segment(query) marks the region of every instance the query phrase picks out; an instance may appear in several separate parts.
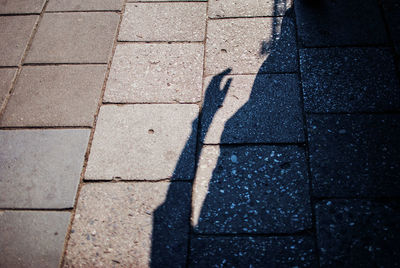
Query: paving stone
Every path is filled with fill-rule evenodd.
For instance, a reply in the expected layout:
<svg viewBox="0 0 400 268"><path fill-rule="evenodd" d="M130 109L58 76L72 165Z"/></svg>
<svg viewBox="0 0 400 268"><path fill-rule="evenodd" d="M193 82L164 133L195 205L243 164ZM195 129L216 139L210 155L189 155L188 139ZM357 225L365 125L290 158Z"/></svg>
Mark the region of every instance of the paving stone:
<svg viewBox="0 0 400 268"><path fill-rule="evenodd" d="M0 107L1 107L10 89L11 85L16 73L17 69L13 68L4 68L0 69Z"/></svg>
<svg viewBox="0 0 400 268"><path fill-rule="evenodd" d="M38 30L34 38L32 46L27 56L26 63L107 63L112 49L114 37L115 36L119 20L119 15L115 13L107 12L98 13L94 12L84 12L80 13L46 13L43 17Z"/></svg>
<svg viewBox="0 0 400 268"><path fill-rule="evenodd" d="M381 48L329 48L327 49L304 49L300 50L300 56L301 72L304 94L304 100L305 110L309 112L368 112L400 110L400 92L399 81L397 77L393 56L389 49Z"/></svg>
<svg viewBox="0 0 400 268"><path fill-rule="evenodd" d="M203 65L203 44L192 44L128 44L118 45L114 56L105 94L104 102L123 102L200 102L201 96Z"/></svg>
<svg viewBox="0 0 400 268"><path fill-rule="evenodd" d="M205 146L200 158L193 190L193 209L192 222L195 232L200 233L224 234L229 233L239 234L248 233L290 233L306 229L311 226L311 213L309 201L309 192L304 150L296 146L289 146L285 147L279 146Z"/></svg>
<svg viewBox="0 0 400 268"><path fill-rule="evenodd" d="M387 42L387 35L377 0L359 0L355 1L339 0L335 1L325 0L317 1L301 0L295 1L294 5L297 18L298 30L299 37L303 45L308 47L319 46L365 45L372 45L383 44Z"/></svg>
<svg viewBox="0 0 400 268"><path fill-rule="evenodd" d="M275 1L269 0L265 1L251 0L209 0L209 17L213 18L234 17L244 17L267 16L283 16L287 9L291 8L291 0L281 0Z"/></svg>
<svg viewBox="0 0 400 268"><path fill-rule="evenodd" d="M333 201L324 201L316 205L316 219L317 233L321 267L400 267L400 247L398 242L400 238L400 228L399 219L400 211L399 204L394 202L390 203L379 203L362 200L337 200Z"/></svg>
<svg viewBox="0 0 400 268"><path fill-rule="evenodd" d="M26 47L28 43L36 22L39 16L5 16L0 18L0 66L17 66L20 62Z"/></svg>
<svg viewBox="0 0 400 268"><path fill-rule="evenodd" d="M391 38L395 43L400 44L400 4L398 1L394 0L383 0L382 3L385 16L389 29L390 35L391 33Z"/></svg>
<svg viewBox="0 0 400 268"><path fill-rule="evenodd" d="M195 154L198 106L192 105L156 104L150 105L144 104L142 105L126 105L122 106L112 105L102 106L97 123L85 177L91 180L109 180L113 179L138 180L178 179L191 180L194 176Z"/></svg>
<svg viewBox="0 0 400 268"><path fill-rule="evenodd" d="M208 77L205 81L205 86L207 86L203 107L203 114L201 122L202 128L202 139L207 144L230 143L250 143L273 142L300 142L304 141L303 129L303 121L300 103L300 92L296 75L290 74L274 74L270 75L260 75L223 76ZM223 96L219 96L220 89L226 85L230 86L224 101ZM228 80L232 79L230 85Z"/></svg>
<svg viewBox="0 0 400 268"><path fill-rule="evenodd" d="M69 66L32 66L24 67L1 120L1 126L92 126L100 95L107 67L106 65L71 65Z"/></svg>
<svg viewBox="0 0 400 268"><path fill-rule="evenodd" d="M167 183L163 182L153 183L111 183L89 184L84 185L80 193L77 208L65 259L65 267L83 267L100 266L111 267L115 265L125 267L149 267L151 261L152 267L185 267L188 241L191 184L182 182Z"/></svg>
<svg viewBox="0 0 400 268"><path fill-rule="evenodd" d="M214 75L223 71L228 68L232 68L232 74L251 74L271 72L295 72L297 68L296 53L296 46L294 24L292 17L287 16L283 18L246 18L215 20L208 21L206 52L206 60L205 71L207 75Z"/></svg>
<svg viewBox="0 0 400 268"><path fill-rule="evenodd" d="M396 115L311 115L308 120L310 155L310 163L313 186L313 194L322 197L351 197L355 196L366 197L374 196L385 197L400 196L400 185L398 173L400 169L400 140L399 136L400 130L400 117Z"/></svg>
<svg viewBox="0 0 400 268"><path fill-rule="evenodd" d="M0 183L0 208L69 208L73 207L75 196L79 182L85 153L89 137L90 130L76 129L72 130L0 130L0 172L2 176Z"/></svg>
<svg viewBox="0 0 400 268"><path fill-rule="evenodd" d="M29 13L40 14L44 5L45 1L46 0L32 0L28 1L24 0L13 0L11 1L7 0L3 0L1 1L0 2L0 14L18 14Z"/></svg>
<svg viewBox="0 0 400 268"><path fill-rule="evenodd" d="M199 237L191 240L191 248L190 267L315 267L317 266L313 248L313 240L309 237L216 237Z"/></svg>
<svg viewBox="0 0 400 268"><path fill-rule="evenodd" d="M121 10L123 5L123 0L67 0L50 0L46 8L46 11L83 11L100 10L98 11L105 10Z"/></svg>
<svg viewBox="0 0 400 268"><path fill-rule="evenodd" d="M0 267L58 267L64 247L64 241L70 218L70 212L18 211L6 211L0 213L0 246L2 250L0 252Z"/></svg>
<svg viewBox="0 0 400 268"><path fill-rule="evenodd" d="M124 41L203 41L205 36L206 16L207 3L189 3L181 2L179 3L137 3L127 4L122 22L118 39Z"/></svg>

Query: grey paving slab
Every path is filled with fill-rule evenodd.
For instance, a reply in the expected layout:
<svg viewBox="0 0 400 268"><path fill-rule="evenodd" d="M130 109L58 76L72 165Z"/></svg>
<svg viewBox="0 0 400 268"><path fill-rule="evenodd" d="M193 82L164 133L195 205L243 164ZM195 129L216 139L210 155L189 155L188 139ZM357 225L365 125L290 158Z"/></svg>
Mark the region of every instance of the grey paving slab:
<svg viewBox="0 0 400 268"><path fill-rule="evenodd" d="M46 13L42 19L39 27L27 56L26 63L107 63L111 52L119 20L119 14L111 12L84 12L80 13Z"/></svg>
<svg viewBox="0 0 400 268"><path fill-rule="evenodd" d="M33 14L40 14L44 5L45 1L46 0L32 0L28 1L24 0L11 0L13 1L6 0L2 0L0 3L0 14L22 14L26 13Z"/></svg>
<svg viewBox="0 0 400 268"><path fill-rule="evenodd" d="M118 39L124 41L203 41L205 36L206 16L206 10L207 4L205 3L175 2L177 3L128 3L125 10Z"/></svg>
<svg viewBox="0 0 400 268"><path fill-rule="evenodd" d="M299 0L301 1L294 1L294 5L297 19L297 27L300 40L303 45L308 47L321 46L363 45L372 45L383 44L388 41L386 32L379 6L377 1L371 0L366 0L348 1L344 0L332 1L327 0L315 1Z"/></svg>
<svg viewBox="0 0 400 268"><path fill-rule="evenodd" d="M75 196L79 182L85 153L89 137L90 130L75 129L73 130L0 130L0 171L2 179L0 182L0 208L73 208Z"/></svg>
<svg viewBox="0 0 400 268"><path fill-rule="evenodd" d="M291 8L291 0L280 0L276 1L270 0L265 1L251 0L209 0L209 9L208 13L209 17L213 18L236 17L244 17L267 16L283 16L287 9Z"/></svg>
<svg viewBox="0 0 400 268"><path fill-rule="evenodd" d="M17 70L16 68L4 68L0 69L0 107L1 107L10 89Z"/></svg>
<svg viewBox="0 0 400 268"><path fill-rule="evenodd" d="M392 53L389 49L379 48L326 48L324 49L304 49L300 50L300 58L301 72L304 94L304 104L306 112L378 112L400 110L400 88Z"/></svg>
<svg viewBox="0 0 400 268"><path fill-rule="evenodd" d="M310 237L289 237L202 237L194 238L191 242L191 248L190 267L317 267L316 259L314 255L313 242Z"/></svg>
<svg viewBox="0 0 400 268"><path fill-rule="evenodd" d="M400 185L398 173L400 166L400 124L398 115L311 115L308 119L310 158L310 163L314 195L322 197L368 197L372 196L379 197L387 197L400 196Z"/></svg>
<svg viewBox="0 0 400 268"><path fill-rule="evenodd" d="M400 44L400 4L398 1L394 0L383 0L382 3L385 16L388 25L391 38L395 43Z"/></svg>
<svg viewBox="0 0 400 268"><path fill-rule="evenodd" d="M211 234L276 233L290 233L306 229L311 226L311 210L309 200L309 193L304 150L295 146L282 147L272 146L219 146L205 146L201 155L193 189L193 206L192 222L195 232Z"/></svg>
<svg viewBox="0 0 400 268"><path fill-rule="evenodd" d="M86 11L99 10L97 11L106 10L121 10L123 5L123 0L67 0L50 0L46 8L46 11Z"/></svg>
<svg viewBox="0 0 400 268"><path fill-rule="evenodd" d="M77 208L65 259L65 267L81 267L102 266L111 267L115 265L126 267L150 267L150 260L153 265L164 265L156 267L184 267L186 259L189 226L190 196L191 187L190 183L175 182L173 187L170 183L161 182L155 183L145 183L114 183L88 184L84 185L80 193ZM176 190L174 196L170 196L171 186ZM168 247L158 248L165 241Z"/></svg>
<svg viewBox="0 0 400 268"><path fill-rule="evenodd" d="M112 105L102 106L99 115L86 171L85 179L96 180L110 180L114 178L129 180L153 180L170 178L175 179L185 179L189 180L194 177L195 153L197 123L198 105L152 104L154 105L144 104L142 105L126 105L122 106Z"/></svg>
<svg viewBox="0 0 400 268"><path fill-rule="evenodd" d="M398 267L400 264L400 247L398 243L400 238L399 209L398 203L381 203L362 200L335 200L321 202L316 205L316 221L318 245L320 254L320 261L321 267Z"/></svg>
<svg viewBox="0 0 400 268"><path fill-rule="evenodd" d="M184 102L200 102L201 96L203 65L203 44L126 44L118 45L114 56L103 102L115 102L119 103L128 102Z"/></svg>
<svg viewBox="0 0 400 268"><path fill-rule="evenodd" d="M251 143L274 142L304 142L302 113L300 103L300 91L298 87L298 81L296 76L292 74L260 74L262 75L220 76L208 77L205 81L205 95L202 113L203 113L201 122L202 128L202 141L207 144L231 143ZM219 90L226 85L230 85L225 98L218 96ZM227 82L232 79L230 83Z"/></svg>
<svg viewBox="0 0 400 268"><path fill-rule="evenodd" d="M208 21L206 52L206 60L205 71L207 75L214 75L223 71L228 68L232 68L232 74L251 74L271 72L293 72L297 69L295 31L293 19L288 16L283 18L246 18L215 20Z"/></svg>
<svg viewBox="0 0 400 268"><path fill-rule="evenodd" d="M0 213L0 246L2 250L0 252L0 266L3 267L58 267L64 247L64 241L70 218L70 212L16 211L5 211Z"/></svg>
<svg viewBox="0 0 400 268"><path fill-rule="evenodd" d="M24 52L28 43L36 22L39 16L5 16L0 18L0 66L18 66L22 58Z"/></svg>

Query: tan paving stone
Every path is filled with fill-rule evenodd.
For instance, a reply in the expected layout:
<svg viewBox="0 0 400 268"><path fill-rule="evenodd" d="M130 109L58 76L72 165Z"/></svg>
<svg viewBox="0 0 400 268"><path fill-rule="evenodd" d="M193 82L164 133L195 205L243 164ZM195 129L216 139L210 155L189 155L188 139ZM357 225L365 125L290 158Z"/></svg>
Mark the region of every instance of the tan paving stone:
<svg viewBox="0 0 400 268"><path fill-rule="evenodd" d="M6 68L4 69L0 69L0 107L1 107L9 91L13 80L16 73L17 69L13 68Z"/></svg>
<svg viewBox="0 0 400 268"><path fill-rule="evenodd" d="M5 16L0 18L0 66L16 66L19 64L28 43L32 32L34 28L35 23L39 16Z"/></svg>
<svg viewBox="0 0 400 268"><path fill-rule="evenodd" d="M104 102L195 102L200 101L201 93L203 66L203 44L124 44L118 46L113 61L104 98Z"/></svg>
<svg viewBox="0 0 400 268"><path fill-rule="evenodd" d="M15 88L0 122L0 126L90 126L92 125L100 96L106 70L106 65L73 65L67 66L64 65L60 66L25 66L22 71L19 77Z"/></svg>
<svg viewBox="0 0 400 268"><path fill-rule="evenodd" d="M50 0L48 5L45 11L80 11L101 10L121 10L123 4L123 0L67 0Z"/></svg>
<svg viewBox="0 0 400 268"><path fill-rule="evenodd" d="M41 22L26 60L29 63L107 63L112 47L114 38L119 20L119 15L111 12L92 12L88 13L49 13L45 14Z"/></svg>
<svg viewBox="0 0 400 268"><path fill-rule="evenodd" d="M0 3L0 14L16 14L31 13L40 14L44 5L45 1L46 0L28 0L30 1L22 0L1 0Z"/></svg>
<svg viewBox="0 0 400 268"><path fill-rule="evenodd" d="M131 3L127 4L118 39L124 41L203 41L205 33L206 13L206 3L194 3L181 2L177 3Z"/></svg>

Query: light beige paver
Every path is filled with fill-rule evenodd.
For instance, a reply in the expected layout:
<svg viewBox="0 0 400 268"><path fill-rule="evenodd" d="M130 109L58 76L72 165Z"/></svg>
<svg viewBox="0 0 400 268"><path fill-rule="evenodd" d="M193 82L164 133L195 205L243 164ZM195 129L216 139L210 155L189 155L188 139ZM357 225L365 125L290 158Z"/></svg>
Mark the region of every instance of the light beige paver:
<svg viewBox="0 0 400 268"><path fill-rule="evenodd" d="M67 0L50 0L46 9L46 11L81 11L102 10L121 10L123 4L123 0Z"/></svg>
<svg viewBox="0 0 400 268"><path fill-rule="evenodd" d="M63 250L64 241L70 217L70 212L18 211L6 211L0 213L0 267L30 267L34 268L39 267L47 268L58 267Z"/></svg>
<svg viewBox="0 0 400 268"><path fill-rule="evenodd" d="M1 107L9 91L13 80L17 70L16 68L3 68L5 69L0 69L0 107Z"/></svg>
<svg viewBox="0 0 400 268"><path fill-rule="evenodd" d="M85 153L89 137L90 130L84 129L79 129L65 130L0 130L0 172L1 176L0 185L0 208L69 208L73 206L75 196L79 182Z"/></svg>
<svg viewBox="0 0 400 268"><path fill-rule="evenodd" d="M31 13L40 14L44 5L45 1L46 0L28 0L30 1L22 0L1 0L0 3L0 14L16 14Z"/></svg>
<svg viewBox="0 0 400 268"><path fill-rule="evenodd" d="M119 20L119 15L112 12L83 12L81 13L46 13L41 22L26 60L29 63L107 63L112 47L114 38Z"/></svg>
<svg viewBox="0 0 400 268"><path fill-rule="evenodd" d="M22 71L19 77L15 88L0 122L0 126L90 126L92 125L100 96L106 70L106 65L63 65L59 66L25 66Z"/></svg>
<svg viewBox="0 0 400 268"><path fill-rule="evenodd" d="M206 3L196 3L181 2L177 3L127 3L118 39L122 41L203 41L204 39L206 20Z"/></svg>
<svg viewBox="0 0 400 268"><path fill-rule="evenodd" d="M196 118L198 111L197 105L154 104L143 104L141 105L126 105L122 106L112 105L102 106L100 112L84 179L99 180L110 180L114 178L119 178L127 180L152 180L170 178L193 179L194 165L195 135L197 130L194 123L192 130L192 121ZM180 159L180 167L174 171L177 164ZM189 138L192 134L189 144L186 144ZM184 156L180 155L184 150Z"/></svg>
<svg viewBox="0 0 400 268"><path fill-rule="evenodd" d="M104 98L104 102L195 102L200 101L203 69L203 44L124 44L118 46L113 61Z"/></svg>
<svg viewBox="0 0 400 268"><path fill-rule="evenodd" d="M0 18L0 66L16 66L19 64L28 43L35 24L39 16L5 16Z"/></svg>

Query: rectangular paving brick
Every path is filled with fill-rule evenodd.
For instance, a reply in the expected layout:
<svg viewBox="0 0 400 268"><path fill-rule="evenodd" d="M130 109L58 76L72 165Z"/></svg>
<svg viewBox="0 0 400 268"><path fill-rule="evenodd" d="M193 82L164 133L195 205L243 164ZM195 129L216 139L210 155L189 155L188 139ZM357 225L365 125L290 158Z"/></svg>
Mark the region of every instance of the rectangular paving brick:
<svg viewBox="0 0 400 268"><path fill-rule="evenodd" d="M85 179L94 180L110 180L114 178L129 180L156 180L169 178L190 180L194 177L195 151L197 128L198 105L155 104L151 105L144 104L142 105L126 105L122 106L112 105L102 106L98 119L96 129L85 175Z"/></svg>
<svg viewBox="0 0 400 268"><path fill-rule="evenodd" d="M71 208L74 203L75 196L79 182L85 153L89 137L90 131L81 129L76 129L72 130L0 130L0 172L2 178L0 182L0 208Z"/></svg>
<svg viewBox="0 0 400 268"><path fill-rule="evenodd" d="M196 233L219 234L234 234L255 233L259 234L280 233L290 233L306 229L311 227L311 215L309 191L304 149L294 146L281 147L275 146L242 146L234 147L204 146L200 159L193 190L193 207L192 224Z"/></svg>
<svg viewBox="0 0 400 268"><path fill-rule="evenodd" d="M0 14L21 14L25 13L36 14L40 14L44 5L45 1L46 0L28 0L30 1L22 0L2 0L0 3Z"/></svg>
<svg viewBox="0 0 400 268"><path fill-rule="evenodd" d="M67 66L28 66L23 68L5 111L0 122L0 126L90 126L93 124L95 112L96 112L107 67L106 65L79 65Z"/></svg>
<svg viewBox="0 0 400 268"><path fill-rule="evenodd" d="M10 91L11 85L15 76L17 69L15 68L4 68L0 69L0 107L1 107L9 91Z"/></svg>
<svg viewBox="0 0 400 268"><path fill-rule="evenodd" d="M400 247L398 243L400 236L400 228L399 219L400 211L398 203L394 202L388 203L373 202L364 200L334 200L321 202L316 205L316 225L321 267L398 267L400 264Z"/></svg>
<svg viewBox="0 0 400 268"><path fill-rule="evenodd" d="M81 13L47 13L44 15L27 56L26 63L107 63L111 52L119 20L119 16L117 13L105 12L100 13L92 12L85 12Z"/></svg>
<svg viewBox="0 0 400 268"><path fill-rule="evenodd" d="M102 264L106 267L112 267L117 264L123 267L150 267L150 260L153 267L185 267L188 241L191 184L182 182L167 183L163 182L153 183L142 183L112 183L88 184L84 185L80 193L77 208L65 259L65 267L93 267Z"/></svg>
<svg viewBox="0 0 400 268"><path fill-rule="evenodd" d="M46 8L46 11L90 11L94 10L98 11L105 10L122 10L123 0L66 0L50 0Z"/></svg>
<svg viewBox="0 0 400 268"><path fill-rule="evenodd" d="M178 3L131 3L127 4L122 22L118 40L125 41L203 41L205 36L206 14L206 3L196 3L180 2Z"/></svg>
<svg viewBox="0 0 400 268"><path fill-rule="evenodd" d="M22 58L24 52L28 43L36 22L39 16L5 16L0 18L0 66L18 66Z"/></svg>
<svg viewBox="0 0 400 268"><path fill-rule="evenodd" d="M308 120L310 155L310 163L313 187L313 194L320 197L368 197L372 196L383 197L400 196L400 183L398 173L400 166L400 119L398 115L311 115Z"/></svg>
<svg viewBox="0 0 400 268"><path fill-rule="evenodd" d="M103 102L140 102L198 102L201 98L201 94L203 67L203 44L123 44L117 46L112 65Z"/></svg>
<svg viewBox="0 0 400 268"><path fill-rule="evenodd" d="M214 75L223 71L228 68L232 68L232 74L241 74L275 72L294 72L297 68L295 31L293 18L288 17L282 18L247 18L216 20L212 20L208 21L206 52L206 62L205 71L207 75Z"/></svg>
<svg viewBox="0 0 400 268"><path fill-rule="evenodd" d="M63 252L64 241L70 218L70 212L20 211L6 211L0 213L0 262L2 267L58 267L61 260L61 256Z"/></svg>
<svg viewBox="0 0 400 268"><path fill-rule="evenodd" d="M304 100L305 110L309 112L376 112L400 110L400 88L392 53L389 49L381 48L325 48L323 49L304 49L300 50L300 58L301 72L304 94Z"/></svg>
<svg viewBox="0 0 400 268"><path fill-rule="evenodd" d="M203 114L201 123L202 127L202 141L207 144L230 143L251 143L274 142L300 142L304 141L302 112L300 102L300 92L296 75L292 74L260 74L256 76L252 75L230 76L223 77L221 76L207 77L205 81L205 97L202 112ZM220 89L228 85L230 86L224 101L219 95ZM231 84L227 84L230 78Z"/></svg>

